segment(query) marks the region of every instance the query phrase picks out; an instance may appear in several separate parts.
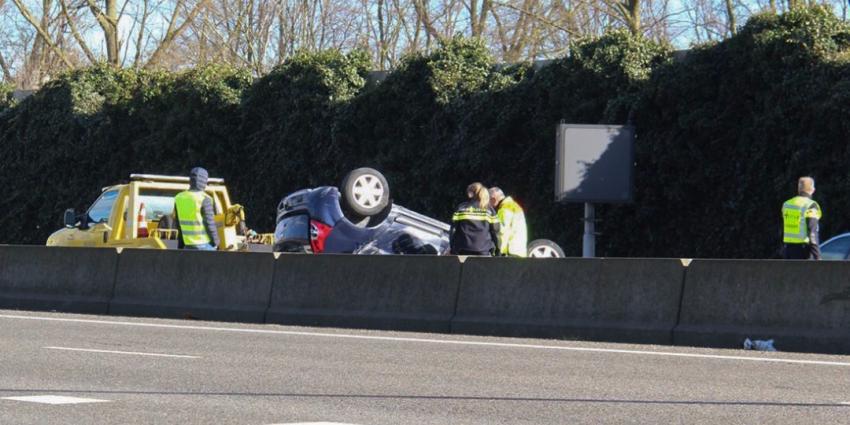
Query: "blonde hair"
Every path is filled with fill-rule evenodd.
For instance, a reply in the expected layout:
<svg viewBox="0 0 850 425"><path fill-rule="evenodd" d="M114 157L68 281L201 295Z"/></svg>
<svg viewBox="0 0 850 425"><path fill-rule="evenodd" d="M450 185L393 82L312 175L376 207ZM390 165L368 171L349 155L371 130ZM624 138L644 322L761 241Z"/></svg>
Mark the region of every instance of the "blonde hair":
<svg viewBox="0 0 850 425"><path fill-rule="evenodd" d="M475 200L478 204L480 208L485 209L489 207L489 194L487 189L484 185L479 182L471 183L467 188L467 194L469 198Z"/></svg>

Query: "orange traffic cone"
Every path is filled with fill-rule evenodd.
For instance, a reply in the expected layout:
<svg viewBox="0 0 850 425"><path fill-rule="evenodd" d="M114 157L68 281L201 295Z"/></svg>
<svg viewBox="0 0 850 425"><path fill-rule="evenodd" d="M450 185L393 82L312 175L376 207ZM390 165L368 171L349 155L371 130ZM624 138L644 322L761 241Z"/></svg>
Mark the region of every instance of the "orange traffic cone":
<svg viewBox="0 0 850 425"><path fill-rule="evenodd" d="M138 225L137 237L141 238L145 238L149 236L147 225L145 207L144 203L141 203L139 212L137 217Z"/></svg>

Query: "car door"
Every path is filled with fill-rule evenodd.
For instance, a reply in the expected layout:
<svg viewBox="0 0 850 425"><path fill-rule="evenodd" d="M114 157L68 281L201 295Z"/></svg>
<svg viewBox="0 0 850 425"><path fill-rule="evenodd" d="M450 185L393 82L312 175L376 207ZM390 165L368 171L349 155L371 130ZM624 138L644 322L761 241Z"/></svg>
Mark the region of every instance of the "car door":
<svg viewBox="0 0 850 425"><path fill-rule="evenodd" d="M119 194L119 189L114 189L103 192L91 206L75 228L71 229L67 237L70 246L74 246L93 247L106 245L109 233L112 229L109 224L109 220L114 206Z"/></svg>

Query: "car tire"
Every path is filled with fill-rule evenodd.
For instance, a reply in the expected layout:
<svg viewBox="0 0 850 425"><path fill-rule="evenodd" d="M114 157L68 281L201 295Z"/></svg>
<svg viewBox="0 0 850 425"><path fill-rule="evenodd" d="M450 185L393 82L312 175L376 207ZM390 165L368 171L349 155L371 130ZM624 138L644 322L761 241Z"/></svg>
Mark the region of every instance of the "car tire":
<svg viewBox="0 0 850 425"><path fill-rule="evenodd" d="M556 243L547 239L537 239L528 244L528 258L564 258L565 255L561 247Z"/></svg>
<svg viewBox="0 0 850 425"><path fill-rule="evenodd" d="M343 209L350 212L359 217L369 217L384 211L390 202L390 189L387 180L381 172L371 168L359 168L352 171L344 178L340 187L341 200Z"/></svg>

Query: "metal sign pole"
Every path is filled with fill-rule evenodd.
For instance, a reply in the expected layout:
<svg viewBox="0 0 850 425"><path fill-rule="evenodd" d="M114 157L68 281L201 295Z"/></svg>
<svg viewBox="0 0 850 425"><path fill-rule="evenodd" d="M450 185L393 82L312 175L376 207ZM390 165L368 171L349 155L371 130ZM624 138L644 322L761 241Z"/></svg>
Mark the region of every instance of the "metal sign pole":
<svg viewBox="0 0 850 425"><path fill-rule="evenodd" d="M583 244L583 252L582 256L585 258L591 258L595 257L595 211L593 203L585 203L585 210Z"/></svg>

